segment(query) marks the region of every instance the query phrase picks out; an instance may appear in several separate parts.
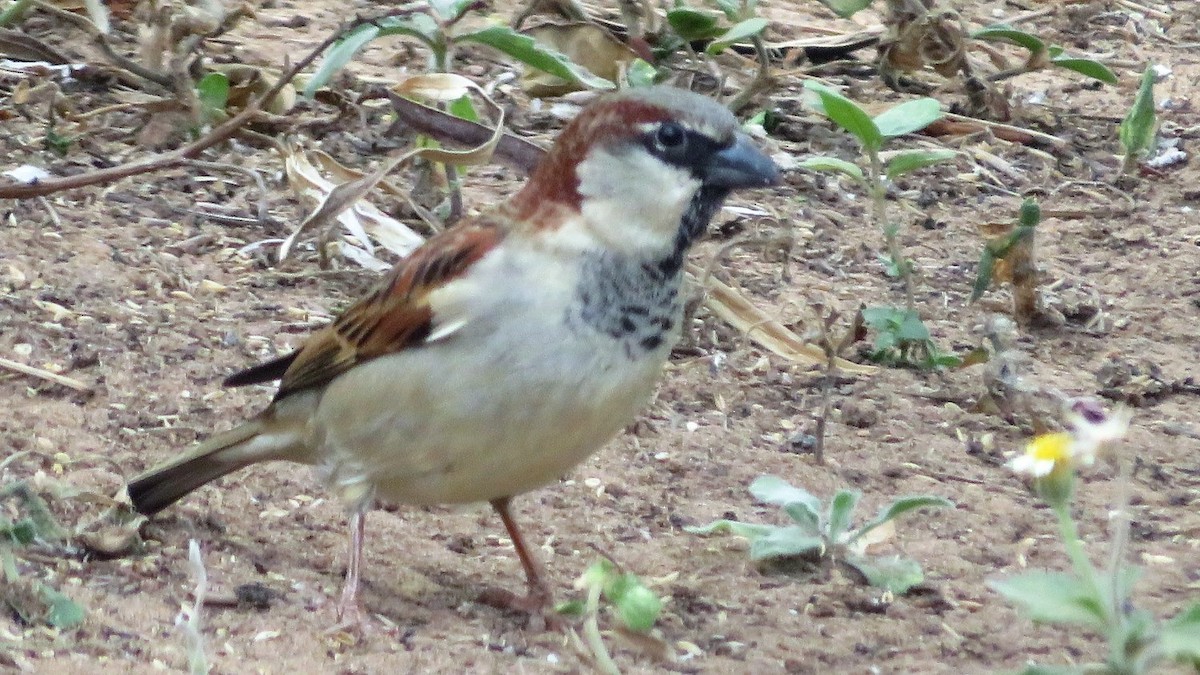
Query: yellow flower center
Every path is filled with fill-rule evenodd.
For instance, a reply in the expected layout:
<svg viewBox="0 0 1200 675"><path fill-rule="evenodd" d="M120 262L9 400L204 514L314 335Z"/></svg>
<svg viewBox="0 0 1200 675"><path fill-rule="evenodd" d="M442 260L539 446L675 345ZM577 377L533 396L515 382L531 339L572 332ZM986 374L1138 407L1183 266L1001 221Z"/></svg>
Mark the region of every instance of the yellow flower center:
<svg viewBox="0 0 1200 675"><path fill-rule="evenodd" d="M1028 445L1026 449L1027 454L1040 461L1052 461L1056 464L1069 460L1072 455L1072 447L1073 439L1070 433L1063 432L1042 434L1033 439Z"/></svg>

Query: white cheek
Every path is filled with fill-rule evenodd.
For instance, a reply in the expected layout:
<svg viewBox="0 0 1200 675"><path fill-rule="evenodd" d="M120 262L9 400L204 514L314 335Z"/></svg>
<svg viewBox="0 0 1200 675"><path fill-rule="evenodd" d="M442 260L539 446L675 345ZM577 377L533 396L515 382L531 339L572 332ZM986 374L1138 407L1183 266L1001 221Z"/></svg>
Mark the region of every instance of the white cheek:
<svg viewBox="0 0 1200 675"><path fill-rule="evenodd" d="M583 215L595 234L611 246L632 251L672 247L681 220L700 184L688 170L670 165L639 149L618 154L604 151L596 152L580 163L577 170Z"/></svg>

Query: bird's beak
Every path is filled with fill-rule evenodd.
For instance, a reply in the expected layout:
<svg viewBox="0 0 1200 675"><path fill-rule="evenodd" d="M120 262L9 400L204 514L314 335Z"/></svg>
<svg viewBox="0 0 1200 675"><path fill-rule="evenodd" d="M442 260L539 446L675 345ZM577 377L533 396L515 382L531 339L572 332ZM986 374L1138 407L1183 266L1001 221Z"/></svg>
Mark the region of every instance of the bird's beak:
<svg viewBox="0 0 1200 675"><path fill-rule="evenodd" d="M771 186L780 183L779 169L772 160L756 147L750 137L742 133L737 133L733 144L713 155L703 172L703 182L705 186L733 190Z"/></svg>

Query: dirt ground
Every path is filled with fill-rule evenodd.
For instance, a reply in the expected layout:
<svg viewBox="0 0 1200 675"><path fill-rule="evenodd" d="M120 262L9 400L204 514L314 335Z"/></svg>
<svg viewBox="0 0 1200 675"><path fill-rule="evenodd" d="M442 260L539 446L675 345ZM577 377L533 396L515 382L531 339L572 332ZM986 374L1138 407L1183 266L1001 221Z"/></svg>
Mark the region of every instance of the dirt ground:
<svg viewBox="0 0 1200 675"><path fill-rule="evenodd" d="M616 662L628 672L960 673L1011 671L1032 660L1056 665L1103 658L1102 644L1078 632L1031 625L985 585L985 580L1031 567L1067 568L1051 514L1002 463L1030 437L1029 415L978 412L990 364L937 373L892 369L837 380L823 466L804 449L821 402L820 372L767 353L701 309L670 365L656 399L633 426L561 482L517 499L518 517L543 557L561 599L579 596L570 583L603 551L648 581L666 602L658 630L677 655L662 662L613 638ZM1138 34L1126 2L1079 3L1021 25L1050 41L1113 61L1121 85L1096 89L1067 71L1021 76L1003 83L1018 124L1056 135L1065 146L1027 146L983 136L903 139L911 147L948 147L963 151L956 163L901 179L894 194L917 206L902 239L920 271L916 302L940 347L963 355L983 342L982 325L1011 305L1004 289L967 304L981 247L980 224L1014 219L1023 193L1039 187L1046 217L1037 234L1043 301L1060 320L1018 332L1011 363L1029 383L1070 393L1125 398L1137 405L1125 452L1136 455L1130 557L1144 567L1136 602L1164 617L1200 597L1200 409L1190 380L1200 355L1200 172L1194 159L1116 189L1117 130L1147 60L1173 69L1156 89L1164 131L1191 155L1200 139L1200 39L1193 2L1153 3L1178 15L1162 36ZM67 375L92 387L90 395L0 368L0 486L27 478L68 528L96 518L128 477L264 407L272 393L265 387L222 390L224 376L295 346L370 283L374 275L342 261L340 270L320 271L311 244L280 268L271 244L240 253L248 244L285 237L305 213L285 184L278 154L239 140L205 156L259 172L268 194L246 173L207 166L176 169L37 199L0 202L0 356ZM89 611L81 628L59 631L0 614L0 667L58 673L186 670L186 644L174 621L194 585L187 567L188 540L200 542L213 596L229 598L246 583L274 591L266 608L220 602L205 609L202 626L215 673L578 672L589 668L559 634L529 632L520 618L472 602L483 586L523 584L512 545L487 507L387 508L370 513L363 593L378 628L357 640L329 632L344 568L346 515L303 467L258 465L199 491L141 528L144 541L128 554L105 559L77 545L20 549L19 572L61 590ZM794 247L740 245L721 257L716 273L801 334L812 324L814 301L851 315L859 305L902 304L903 293L878 262L883 237L866 219L866 200L832 178L789 169L784 187L731 200L778 214L778 219L740 219L723 212L693 259L704 264L733 239L794 238ZM945 495L958 508L911 517L879 550L919 560L927 581L910 594L892 598L841 574L806 580L760 574L736 537L698 538L681 527L723 517L777 523L775 509L754 503L745 488L768 472L827 498L842 486L860 489L867 514L901 494ZM91 119L65 157L43 149L45 106L30 106L34 117L0 116L0 170L30 163L65 176L149 155L140 113L118 111ZM214 58L275 66L312 48L348 13L344 2L272 2L211 48ZM797 100L801 78L793 73L754 105L780 110L782 123L764 145L797 158L820 152L852 158L852 143ZM403 142L386 136L385 108L368 107L325 128L319 146L348 165L365 167ZM1115 469L1102 464L1086 474L1076 501L1082 536L1096 561L1106 556ZM815 3L764 2L775 39L874 25L876 13L836 22ZM861 66L813 71L875 109L903 100ZM562 124L514 90L500 93L516 129L546 143ZM466 176L468 209L511 194L521 177L511 169L484 166ZM351 68L395 81L398 63L419 71L419 58L384 40ZM21 28L60 49L86 49L81 32L37 16ZM117 87L84 82L63 91L78 112L113 104ZM958 3L975 27L1028 11L1020 3ZM466 48L463 72L484 81L512 68L490 53ZM0 112L12 109L17 80L0 78ZM983 448L962 443L957 431L995 439ZM1132 369L1152 375L1123 384L1118 374ZM937 96L948 105L962 97L950 86ZM1004 163L979 164L982 149ZM255 219L264 199L270 222ZM18 515L10 499L0 515Z"/></svg>

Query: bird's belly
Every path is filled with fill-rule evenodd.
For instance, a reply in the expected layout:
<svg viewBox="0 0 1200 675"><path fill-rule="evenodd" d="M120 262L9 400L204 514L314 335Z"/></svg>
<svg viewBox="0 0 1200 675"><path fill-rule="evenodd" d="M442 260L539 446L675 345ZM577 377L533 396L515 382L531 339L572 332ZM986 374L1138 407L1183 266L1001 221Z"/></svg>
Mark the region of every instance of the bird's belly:
<svg viewBox="0 0 1200 675"><path fill-rule="evenodd" d="M632 358L614 345L609 348L583 340L548 335L544 344L530 353L528 341L521 339L506 350L506 335L493 334L474 351L457 350L449 340L381 358L370 367L354 369L329 385L314 421L314 433L325 448L327 480L347 501L363 501L373 494L388 501L423 504L481 501L518 494L555 480L598 449L630 421L651 394L666 355L666 349ZM334 395L338 387L352 387L374 393L371 397ZM354 406L337 403L354 399Z"/></svg>

